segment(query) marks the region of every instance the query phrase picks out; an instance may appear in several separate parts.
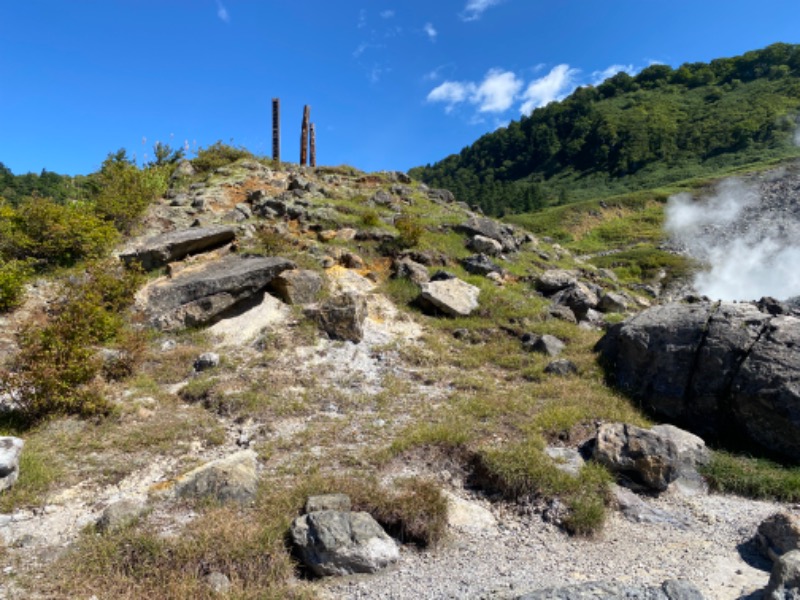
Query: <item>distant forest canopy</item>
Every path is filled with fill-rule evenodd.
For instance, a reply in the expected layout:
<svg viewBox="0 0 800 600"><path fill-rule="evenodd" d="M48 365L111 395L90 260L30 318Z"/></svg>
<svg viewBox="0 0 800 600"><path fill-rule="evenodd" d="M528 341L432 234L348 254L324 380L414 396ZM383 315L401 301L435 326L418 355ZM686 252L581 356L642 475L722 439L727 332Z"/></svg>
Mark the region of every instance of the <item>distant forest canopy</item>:
<svg viewBox="0 0 800 600"><path fill-rule="evenodd" d="M84 177L73 177L59 174L43 169L40 174L30 173L15 176L10 169L0 162L0 197L13 204L17 204L21 199L29 197L37 197L50 198L60 203L79 196L81 184Z"/></svg>
<svg viewBox="0 0 800 600"><path fill-rule="evenodd" d="M435 164L411 169L411 175L433 186L451 189L458 198L495 215L533 211L552 205L665 185L694 177L705 176L725 168L758 163L767 159L800 155L794 139L800 112L800 45L778 43L734 58L720 58L707 63L687 63L676 69L658 63L633 76L621 72L598 85L578 88L565 101L553 102L495 132L484 135L469 147Z"/></svg>

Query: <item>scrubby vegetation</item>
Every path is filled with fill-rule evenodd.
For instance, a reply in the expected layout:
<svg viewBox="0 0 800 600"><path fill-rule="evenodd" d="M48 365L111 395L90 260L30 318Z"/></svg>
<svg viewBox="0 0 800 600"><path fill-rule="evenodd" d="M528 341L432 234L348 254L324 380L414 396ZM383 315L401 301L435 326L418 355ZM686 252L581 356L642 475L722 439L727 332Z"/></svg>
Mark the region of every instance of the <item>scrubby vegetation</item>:
<svg viewBox="0 0 800 600"><path fill-rule="evenodd" d="M633 190L653 188L698 177L719 174L725 170L799 154L792 141L800 108L800 45L774 44L764 49L705 63L684 64L675 70L666 65L652 65L633 77L621 72L595 87L581 87L562 102L553 102L495 132L483 136L473 144L437 163L412 170L413 175L430 184L452 190L460 200L476 205L491 214L530 212L546 206L615 195Z"/></svg>

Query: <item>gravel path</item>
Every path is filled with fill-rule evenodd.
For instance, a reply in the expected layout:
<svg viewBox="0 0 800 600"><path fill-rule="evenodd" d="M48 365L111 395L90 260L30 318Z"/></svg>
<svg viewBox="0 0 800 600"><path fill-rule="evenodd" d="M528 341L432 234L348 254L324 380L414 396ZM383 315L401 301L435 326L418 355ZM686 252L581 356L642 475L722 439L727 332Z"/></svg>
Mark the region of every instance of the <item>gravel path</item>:
<svg viewBox="0 0 800 600"><path fill-rule="evenodd" d="M504 599L542 588L603 580L657 585L668 579L687 579L696 585L708 599L726 600L745 597L767 585L770 565L754 553L749 542L761 520L785 506L718 495L669 496L646 500L650 506L667 512L689 525L633 523L618 513L613 514L600 535L592 540L570 538L535 515L526 518L483 502L497 516L498 526L479 530L452 531L449 541L437 550L420 552L404 547L400 563L381 574L333 580L323 583L328 599L412 599L481 598Z"/></svg>

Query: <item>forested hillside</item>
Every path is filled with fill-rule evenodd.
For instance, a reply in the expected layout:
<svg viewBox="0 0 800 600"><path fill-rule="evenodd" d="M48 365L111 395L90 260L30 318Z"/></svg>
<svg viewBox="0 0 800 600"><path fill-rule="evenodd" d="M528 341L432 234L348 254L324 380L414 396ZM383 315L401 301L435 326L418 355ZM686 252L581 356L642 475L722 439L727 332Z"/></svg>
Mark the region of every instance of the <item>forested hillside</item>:
<svg viewBox="0 0 800 600"><path fill-rule="evenodd" d="M621 72L595 87L581 87L563 101L552 103L492 133L484 135L471 146L435 164L413 169L411 174L431 185L452 189L458 198L494 214L528 211L591 197L602 197L711 174L730 168L798 154L794 136L800 111L800 45L774 44L764 49L705 63L685 64L676 69L660 64L650 66L634 77Z"/></svg>

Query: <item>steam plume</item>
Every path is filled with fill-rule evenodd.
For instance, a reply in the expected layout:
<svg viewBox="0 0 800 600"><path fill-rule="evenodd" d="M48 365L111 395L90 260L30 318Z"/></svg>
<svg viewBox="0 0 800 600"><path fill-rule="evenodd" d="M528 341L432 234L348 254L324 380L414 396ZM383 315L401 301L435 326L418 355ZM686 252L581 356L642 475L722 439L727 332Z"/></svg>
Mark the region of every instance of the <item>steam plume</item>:
<svg viewBox="0 0 800 600"><path fill-rule="evenodd" d="M760 191L755 185L732 179L723 182L711 198L696 202L690 194L680 194L669 198L666 210L666 232L692 256L708 266L696 275L693 283L697 291L714 299L731 300L749 300L770 296L783 300L800 294L800 217L797 210L796 190L782 183L770 188L768 180Z"/></svg>

